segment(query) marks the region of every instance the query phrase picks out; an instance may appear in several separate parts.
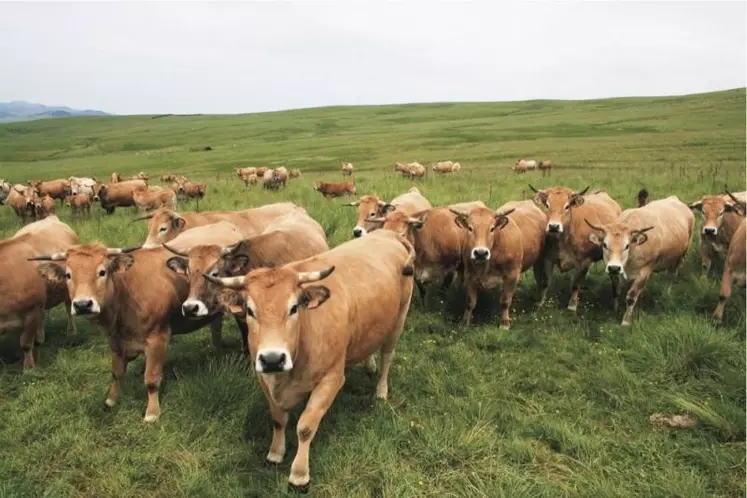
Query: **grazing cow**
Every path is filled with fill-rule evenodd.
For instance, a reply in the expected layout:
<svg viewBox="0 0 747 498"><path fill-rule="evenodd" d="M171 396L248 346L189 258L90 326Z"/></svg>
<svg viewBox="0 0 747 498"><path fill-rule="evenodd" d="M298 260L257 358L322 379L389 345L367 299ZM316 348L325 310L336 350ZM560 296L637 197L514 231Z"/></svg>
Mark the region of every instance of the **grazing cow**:
<svg viewBox="0 0 747 498"><path fill-rule="evenodd" d="M83 193L93 195L93 187L97 182L95 178L77 177L71 177L68 179L70 187L70 192L74 195L79 193Z"/></svg>
<svg viewBox="0 0 747 498"><path fill-rule="evenodd" d="M274 424L272 441L266 459L273 464L282 463L286 450L285 432L289 412L311 393L297 424L298 449L291 467L289 482L295 489L306 490L309 486L309 450L320 423L344 384L346 365L364 362L371 373L376 371L376 363L373 354L378 350L381 355L381 372L376 390L376 397L386 400L388 396L388 376L397 342L403 330L412 297L413 248L405 239L392 232L381 230L366 237L349 241L321 254L277 268L256 269L245 276L224 278L205 277L212 281L238 291L243 299L251 353L258 379L266 397Z"/></svg>
<svg viewBox="0 0 747 498"><path fill-rule="evenodd" d="M268 169L267 167L257 167L256 170L256 174L259 178L263 178Z"/></svg>
<svg viewBox="0 0 747 498"><path fill-rule="evenodd" d="M188 198L199 199L203 199L205 195L207 186L205 183L198 184L194 184L188 181L185 182L181 183L180 182L177 192L182 195Z"/></svg>
<svg viewBox="0 0 747 498"><path fill-rule="evenodd" d="M479 289L491 289L502 284L500 328L510 328L510 317L509 313L515 291L522 273L530 268L535 268L535 277L542 267L541 256L544 240L545 215L530 201L512 202L508 209L495 211L489 208L475 208L468 212L451 210L456 215L455 223L467 232L467 242L463 248L464 279L467 290L467 304L462 320L463 325L470 324ZM542 285L543 281L539 278L538 285Z"/></svg>
<svg viewBox="0 0 747 498"><path fill-rule="evenodd" d="M314 189L322 194L326 199L330 199L347 195L356 196L356 184L354 178L352 181L337 183L317 182L314 187Z"/></svg>
<svg viewBox="0 0 747 498"><path fill-rule="evenodd" d="M710 270L714 257L725 257L732 239L744 217L737 212L739 203L747 199L747 192L740 192L732 195L708 195L699 200L689 204L690 209L700 211L703 217L703 224L700 234L700 251L703 271L706 275Z"/></svg>
<svg viewBox="0 0 747 498"><path fill-rule="evenodd" d="M131 177L130 180L141 180L147 183L149 178L149 174L146 172L141 171L138 174Z"/></svg>
<svg viewBox="0 0 747 498"><path fill-rule="evenodd" d="M289 176L291 179L296 178L300 178L302 175L301 170L299 169L291 169L289 172Z"/></svg>
<svg viewBox="0 0 747 498"><path fill-rule="evenodd" d="M543 175L543 176L547 174L548 176L551 172L552 168L552 160L548 159L544 160L541 160L538 164L538 169L542 171Z"/></svg>
<svg viewBox="0 0 747 498"><path fill-rule="evenodd" d="M6 201L8 197L9 193L10 195L11 186L8 182L4 180L0 180L0 205L3 205Z"/></svg>
<svg viewBox="0 0 747 498"><path fill-rule="evenodd" d="M426 168L421 164L417 162L413 162L411 163L403 164L397 163L395 166L395 171L399 171L403 176L409 178L409 179L422 178L424 177L426 172Z"/></svg>
<svg viewBox="0 0 747 498"><path fill-rule="evenodd" d="M256 185L258 182L259 178L257 177L256 173L250 173L252 174L247 174L242 177L242 179L247 187L251 185Z"/></svg>
<svg viewBox="0 0 747 498"><path fill-rule="evenodd" d="M70 207L74 214L85 214L90 216L91 210L91 197L86 194L78 194L66 197L65 204Z"/></svg>
<svg viewBox="0 0 747 498"><path fill-rule="evenodd" d="M524 158L517 160L514 167L514 171L518 173L523 173L529 170L533 170L537 169L537 162L534 160L528 160Z"/></svg>
<svg viewBox="0 0 747 498"><path fill-rule="evenodd" d="M432 167L432 171L435 173L454 173L460 170L462 166L457 162L445 161L435 163Z"/></svg>
<svg viewBox="0 0 747 498"><path fill-rule="evenodd" d="M545 290L539 297L540 305L544 303L547 289L551 283L553 266L557 265L562 272L574 269L571 281L571 295L567 309L574 312L577 310L581 283L585 277L591 264L602 259L602 250L588 239L591 231L584 218L597 225L612 223L621 212L619 204L603 191L596 191L591 194L585 195L589 187L579 191L573 191L564 187L556 187L540 190L528 185L535 193L533 200L538 207L546 211L547 217L545 250L543 254L544 267L541 273L546 280L539 287ZM617 287L615 275L610 275L613 291L613 303L617 302L615 291Z"/></svg>
<svg viewBox="0 0 747 498"><path fill-rule="evenodd" d="M342 162L341 165L341 171L343 176L351 176L354 172L354 168L352 164L353 163L346 162Z"/></svg>
<svg viewBox="0 0 747 498"><path fill-rule="evenodd" d="M275 169L272 176L275 181L279 183L284 187L286 187L289 176L289 172L288 172L287 168L281 166Z"/></svg>
<svg viewBox="0 0 747 498"><path fill-rule="evenodd" d="M733 210L741 215L742 219L730 242L722 275L721 289L717 306L713 313L712 319L715 324L721 324L723 320L724 309L727 301L731 297L733 285L736 281L744 290L747 280L747 225L744 217L747 206L743 200L729 193L730 198L735 202Z"/></svg>
<svg viewBox="0 0 747 498"><path fill-rule="evenodd" d="M0 280L0 334L21 330L20 344L24 353L23 370L34 368L35 362L33 350L35 343L41 344L45 341L44 318L44 310L52 308L66 300L67 295L64 282L58 272L56 265L34 263L28 260L50 251L62 251L79 242L77 237L70 227L63 223L54 215L30 224L21 229L11 238L0 242L0 270L8 277ZM68 330L75 331L75 324L70 315L68 306Z"/></svg>
<svg viewBox="0 0 747 498"><path fill-rule="evenodd" d="M157 209L164 207L170 209L176 209L177 203L177 194L171 189L164 189L160 187L153 187L141 186L133 189L133 199L140 212L144 212Z"/></svg>
<svg viewBox="0 0 747 498"><path fill-rule="evenodd" d="M37 195L34 196L35 212L35 218L39 220L43 219L55 214L56 210L56 206L55 201L49 194L44 195L46 196L41 197Z"/></svg>
<svg viewBox="0 0 747 498"><path fill-rule="evenodd" d="M377 229L383 224L385 220L384 216L388 213L395 210L400 212L407 216L430 209L431 205L427 199L422 195L417 187L412 187L408 192L397 197L388 203L381 200L376 196L371 195L363 196L360 200L350 203L351 206L357 207L357 216L356 225L353 230L353 237L360 237L373 230Z"/></svg>
<svg viewBox="0 0 747 498"><path fill-rule="evenodd" d="M221 277L244 275L254 268L282 266L287 263L304 259L329 250L323 228L305 213L298 211L276 218L260 233L252 237L236 241L226 241L222 243L212 235L204 245L195 245L188 251L177 251L164 243L165 247L177 255L167 261L168 268L188 278L190 287L189 295L182 305L182 314L188 318L202 318L230 313L235 315L242 333L242 351L248 353L246 328L239 297L233 292L210 283L202 275Z"/></svg>
<svg viewBox="0 0 747 498"><path fill-rule="evenodd" d="M245 168L234 168L234 172L236 173L238 177L243 178L245 175L256 174L257 167L247 167Z"/></svg>
<svg viewBox="0 0 747 498"><path fill-rule="evenodd" d="M648 280L653 273L665 270L676 270L685 256L690 244L695 224L694 216L690 209L674 195L666 198L650 202L643 207L625 210L611 223L597 225L585 220L586 224L593 230L589 235L590 242L602 249L607 273L632 282L626 297L627 308L622 321L622 325L631 325L634 308ZM619 290L619 278L615 283Z"/></svg>
<svg viewBox="0 0 747 498"><path fill-rule="evenodd" d="M163 208L137 218L138 220L149 219L148 232L143 248L153 248L170 241L185 230L222 221L229 221L240 230L244 238L250 237L260 233L276 218L292 212L306 212L303 208L289 202L281 202L241 211L187 212L177 213L171 210Z"/></svg>
<svg viewBox="0 0 747 498"><path fill-rule="evenodd" d="M118 183L122 181L122 178L120 174L115 172L112 172L110 176L110 183L115 184L113 183Z"/></svg>
<svg viewBox="0 0 747 498"><path fill-rule="evenodd" d="M98 197L102 207L108 214L113 214L117 207L130 207L135 205L134 196L135 189L139 187L147 187L145 180L128 180L114 184L102 185L98 188L98 192L93 192L94 197Z"/></svg>
<svg viewBox="0 0 747 498"><path fill-rule="evenodd" d="M11 206L16 215L20 217L24 224L29 218L34 219L36 214L35 209L35 191L33 187L16 184L10 189L10 192L7 198L7 204Z"/></svg>
<svg viewBox="0 0 747 498"><path fill-rule="evenodd" d="M46 181L47 182L39 181L29 181L28 184L41 196L49 195L55 199L64 199L71 187L69 180L59 179L58 180Z"/></svg>

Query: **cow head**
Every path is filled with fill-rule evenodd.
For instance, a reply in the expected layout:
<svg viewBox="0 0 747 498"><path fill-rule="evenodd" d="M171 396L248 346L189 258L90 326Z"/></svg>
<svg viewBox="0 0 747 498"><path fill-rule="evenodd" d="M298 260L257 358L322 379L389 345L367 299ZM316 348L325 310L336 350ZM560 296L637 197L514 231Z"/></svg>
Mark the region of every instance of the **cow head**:
<svg viewBox="0 0 747 498"><path fill-rule="evenodd" d="M137 217L133 221L149 219L148 233L142 248L147 249L158 247L165 243L174 239L185 229L186 221L175 212L165 208L159 208L158 210Z"/></svg>
<svg viewBox="0 0 747 498"><path fill-rule="evenodd" d="M71 315L98 315L106 308L113 294L112 276L128 270L132 265L135 259L129 253L140 248L138 247L125 249L113 248L108 248L100 244L74 246L65 252L31 258L31 260L42 261L67 262L63 272L55 272L66 281L71 302Z"/></svg>
<svg viewBox="0 0 747 498"><path fill-rule="evenodd" d="M382 215L387 212L389 205L378 197L374 195L364 195L359 200L346 204L356 208L356 224L352 232L354 237L358 238L375 229L379 228L380 224L368 220Z"/></svg>
<svg viewBox="0 0 747 498"><path fill-rule="evenodd" d="M701 233L705 236L716 236L722 227L724 215L731 213L742 213L745 211L739 209L745 204L729 193L728 195L706 196L700 200L689 204L690 209L700 211L703 216L703 225Z"/></svg>
<svg viewBox="0 0 747 498"><path fill-rule="evenodd" d="M545 211L547 218L546 233L550 235L558 235L563 233L565 229L564 226L568 219L573 208L584 204L584 194L588 191L589 186L580 191L571 191L570 189L562 187L554 187L542 190L538 190L530 184L529 186L535 194L532 199L537 206Z"/></svg>
<svg viewBox="0 0 747 498"><path fill-rule="evenodd" d="M613 275L620 274L625 278L625 267L632 248L645 244L648 240L648 236L646 233L655 228L653 226L642 228L631 228L626 225L618 223L604 226L595 226L585 219L584 221L592 228L593 232L589 234L589 239L594 245L602 247L606 273Z"/></svg>
<svg viewBox="0 0 747 498"><path fill-rule="evenodd" d="M366 218L366 222L380 226L382 229L392 231L407 238L410 243L414 243L411 230L421 229L427 217L427 212L417 213L412 217L400 211L395 210L389 212L384 216L372 217Z"/></svg>
<svg viewBox="0 0 747 498"><path fill-rule="evenodd" d="M330 289L322 285L306 285L325 279L334 271L336 267L332 266L323 270L307 272L299 272L289 267L257 269L245 276L225 278L204 277L218 284L240 292L244 301L250 348L253 358L256 371L265 374L288 372L292 369L296 358L301 326L299 314L322 305L331 295Z"/></svg>
<svg viewBox="0 0 747 498"><path fill-rule="evenodd" d="M456 225L468 232L467 247L470 248L470 257L473 262L488 262L491 257L491 250L495 241L495 229L502 230L509 222L508 215L512 213L515 209L511 209L502 213L497 213L490 209L478 207L472 210L468 213L450 208L450 210L455 216L454 221Z"/></svg>

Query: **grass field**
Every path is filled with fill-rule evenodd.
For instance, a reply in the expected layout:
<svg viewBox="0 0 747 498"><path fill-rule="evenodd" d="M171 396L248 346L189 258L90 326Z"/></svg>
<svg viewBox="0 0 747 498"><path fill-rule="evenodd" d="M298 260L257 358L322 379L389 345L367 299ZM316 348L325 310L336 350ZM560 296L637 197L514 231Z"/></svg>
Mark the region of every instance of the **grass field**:
<svg viewBox="0 0 747 498"><path fill-rule="evenodd" d="M594 265L585 283L577 315L566 311L570 275L555 276L549 306L536 310L531 272L524 275L515 299L512 330L497 329L497 293L480 295L473 327L456 327L465 300L461 289L452 289L442 304L435 294L425 304L415 297L392 370L389 403L373 402L374 383L360 367L350 368L345 386L321 425L311 451L311 495L332 497L489 496L688 497L743 496L745 492L745 296L736 290L720 329L709 324L720 282L720 265L709 278L700 275L697 236L679 275L654 275L644 293L631 328L622 328L609 303L610 290L601 265ZM429 176L417 184L434 205L480 199L494 207L529 195L527 185L605 188L625 207L633 207L636 192L645 185L653 199L675 194L688 203L707 193L745 189L745 89L691 96L567 102L551 101L332 108L236 116L152 116L77 118L0 125L0 176L13 182L83 175L179 172L210 183L200 210L245 208L283 199L301 204L325 227L331 246L349 240L355 210L324 199L311 188L316 180L338 180L340 159L354 162L359 194L372 193L391 198L413 185L391 172L394 161L458 160L464 169L452 178ZM108 351L101 334L81 318L79 336L66 336L64 311L56 309L47 318L47 336L35 370L22 375L17 333L0 336L0 497L200 497L283 496L295 445L295 417L291 419L287 460L277 471L262 467L272 431L261 390L238 356L238 330L228 319L224 329L225 351L212 352L207 329L172 340L161 398L163 414L154 426L141 422L146 402L141 358L129 366L119 407L109 414L102 409L110 374ZM108 217L96 206L91 220L74 220L65 208L58 213L86 241L100 240L113 247L142 243L147 227L128 208ZM305 175L277 194L244 187L231 173L233 167L256 165L299 167ZM661 431L648 423L653 412L694 414L699 422L694 430ZM556 168L551 177L508 172L517 157L552 158ZM21 226L8 207L0 209L3 238ZM214 151L192 152L208 144Z"/></svg>

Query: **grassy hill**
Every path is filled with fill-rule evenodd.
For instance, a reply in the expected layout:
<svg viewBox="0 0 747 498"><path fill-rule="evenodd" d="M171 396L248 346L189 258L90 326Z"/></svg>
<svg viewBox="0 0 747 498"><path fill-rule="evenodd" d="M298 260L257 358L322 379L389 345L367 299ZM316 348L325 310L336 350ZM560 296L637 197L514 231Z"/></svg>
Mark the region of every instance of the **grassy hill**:
<svg viewBox="0 0 747 498"><path fill-rule="evenodd" d="M655 274L641 298L632 328L623 329L611 309L609 286L600 264L593 267L582 290L578 315L564 310L570 292L569 276L556 273L549 306L535 309L533 277L525 273L515 298L511 331L497 330L497 292L481 294L472 328L454 325L464 306L464 292L455 287L442 302L435 294L425 304L415 298L392 370L389 404L373 403L374 384L359 367L350 368L345 386L320 428L311 450L312 495L321 496L743 496L745 470L745 293L736 290L720 329L708 322L718 296L720 269L701 277L697 236L679 275ZM87 175L180 172L210 184L200 210L237 209L285 199L301 204L325 227L331 246L349 240L355 213L341 201L326 201L311 188L317 179L338 180L340 159L355 163L358 192L394 197L414 184L392 173L393 161L458 160L464 169L454 177L429 177L416 183L434 205L480 199L494 207L529 195L527 185L605 188L625 207L633 207L636 191L645 186L654 198L675 194L688 203L706 193L745 189L745 89L679 97L327 108L233 116L150 116L70 118L0 125L0 176L13 182ZM287 459L278 471L262 468L272 429L262 394L236 353L239 344L236 326L226 319L224 330L225 351L212 353L208 331L173 338L161 398L163 417L152 427L141 423L146 398L140 358L129 367L119 407L111 414L102 410L110 369L107 348L99 332L82 319L78 336L65 335L65 314L58 308L47 319L47 336L35 371L21 375L17 333L0 336L0 496L282 496L295 447L295 417L291 418ZM128 209L107 217L97 206L91 220L74 219L66 209L57 210L84 241L101 240L113 247L143 242L146 228ZM246 187L233 176L230 168L257 165L299 167L305 175L277 194ZM699 422L694 430L662 431L650 427L649 416L655 412L695 414ZM516 176L508 170L518 157L552 158L556 169L549 178L536 173ZM0 209L1 236L8 237L21 226L7 207Z"/></svg>

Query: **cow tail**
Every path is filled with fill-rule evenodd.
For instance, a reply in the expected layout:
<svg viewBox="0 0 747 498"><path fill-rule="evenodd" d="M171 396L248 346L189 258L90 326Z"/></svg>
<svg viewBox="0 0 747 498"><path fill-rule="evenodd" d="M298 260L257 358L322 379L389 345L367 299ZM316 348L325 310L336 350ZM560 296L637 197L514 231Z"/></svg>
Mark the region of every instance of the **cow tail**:
<svg viewBox="0 0 747 498"><path fill-rule="evenodd" d="M397 238L402 245L407 249L408 253L408 257L403 266L402 275L407 276L414 276L414 263L416 254L413 245L403 236L399 234L396 234Z"/></svg>
<svg viewBox="0 0 747 498"><path fill-rule="evenodd" d="M638 207L642 207L646 205L648 202L648 198L649 194L646 188L642 188L638 193L637 195L637 199Z"/></svg>

